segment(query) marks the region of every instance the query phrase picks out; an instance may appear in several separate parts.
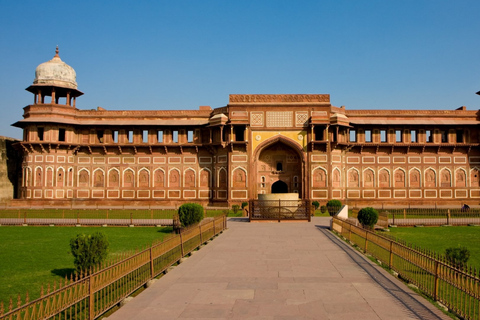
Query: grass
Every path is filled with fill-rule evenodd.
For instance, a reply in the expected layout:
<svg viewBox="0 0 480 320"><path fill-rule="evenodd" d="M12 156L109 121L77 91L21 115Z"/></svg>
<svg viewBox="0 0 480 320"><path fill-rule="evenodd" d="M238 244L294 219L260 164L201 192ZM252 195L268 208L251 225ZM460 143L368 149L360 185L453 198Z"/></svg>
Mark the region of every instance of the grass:
<svg viewBox="0 0 480 320"><path fill-rule="evenodd" d="M150 246L153 241L162 239L171 233L172 227L137 227L133 228L117 227L16 227L0 227L0 301L7 302L11 296L15 301L18 294L22 296L23 302L27 290L31 300L39 297L41 286L61 280L74 271L73 257L70 252L69 243L70 239L80 233L91 233L100 231L107 235L110 244L109 257L114 257L124 252Z"/></svg>
<svg viewBox="0 0 480 320"><path fill-rule="evenodd" d="M434 227L412 228L390 228L392 236L396 237L421 248L431 250L441 254L445 254L445 249L449 247L464 247L468 248L471 254L468 264L480 270L480 242L476 240L480 238L480 227L466 226L460 226L458 227Z"/></svg>
<svg viewBox="0 0 480 320"><path fill-rule="evenodd" d="M321 210L315 210L314 216L319 217L330 217L330 213L329 215L328 211L324 212L321 212Z"/></svg>

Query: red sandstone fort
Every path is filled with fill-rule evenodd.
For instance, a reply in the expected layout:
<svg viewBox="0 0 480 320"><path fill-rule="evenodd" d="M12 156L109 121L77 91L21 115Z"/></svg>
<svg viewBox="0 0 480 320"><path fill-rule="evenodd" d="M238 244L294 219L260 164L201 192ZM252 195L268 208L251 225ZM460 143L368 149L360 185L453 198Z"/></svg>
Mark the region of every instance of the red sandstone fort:
<svg viewBox="0 0 480 320"><path fill-rule="evenodd" d="M33 94L33 103L25 107L23 119L13 125L23 129L23 140L15 145L22 154L21 176L12 206L68 206L75 202L106 206L132 202L144 205L170 206L186 202L223 206L239 203L270 193L298 193L299 198L324 202L334 198L353 205L378 204L391 205L443 205L480 204L480 129L479 112L461 107L455 110L348 110L330 105L329 94L253 94L231 95L226 106L213 109L204 105L197 110L119 111L78 109L76 101L83 93L77 89L75 70L61 60L57 50L53 59L37 66L33 84L26 89Z"/></svg>

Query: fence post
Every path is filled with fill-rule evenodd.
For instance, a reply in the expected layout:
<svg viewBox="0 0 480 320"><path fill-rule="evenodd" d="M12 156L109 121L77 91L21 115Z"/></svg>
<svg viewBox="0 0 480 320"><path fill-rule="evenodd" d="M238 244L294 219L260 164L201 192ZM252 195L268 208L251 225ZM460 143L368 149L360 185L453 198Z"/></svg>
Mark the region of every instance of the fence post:
<svg viewBox="0 0 480 320"><path fill-rule="evenodd" d="M214 235L213 236L217 235L216 234L215 225L215 220L213 220L213 227Z"/></svg>
<svg viewBox="0 0 480 320"><path fill-rule="evenodd" d="M130 216L130 225L133 225L133 214L131 211Z"/></svg>
<svg viewBox="0 0 480 320"><path fill-rule="evenodd" d="M77 224L81 224L79 222L79 211L77 208Z"/></svg>
<svg viewBox="0 0 480 320"><path fill-rule="evenodd" d="M281 220L280 215L281 201L279 198L278 203L279 201L278 206L278 222L282 221Z"/></svg>
<svg viewBox="0 0 480 320"><path fill-rule="evenodd" d="M107 209L106 216L107 221L109 218L109 213L110 209Z"/></svg>
<svg viewBox="0 0 480 320"><path fill-rule="evenodd" d="M24 211L24 224L26 224L26 211Z"/></svg>
<svg viewBox="0 0 480 320"><path fill-rule="evenodd" d="M199 224L200 239L201 244L203 244L203 237L202 233L201 224Z"/></svg>
<svg viewBox="0 0 480 320"><path fill-rule="evenodd" d="M365 230L365 247L364 252L367 253L368 243L368 232L369 231Z"/></svg>
<svg viewBox="0 0 480 320"><path fill-rule="evenodd" d="M93 282L93 278L91 273L89 276L89 318L90 320L94 320L95 319L94 304L94 297Z"/></svg>
<svg viewBox="0 0 480 320"><path fill-rule="evenodd" d="M404 220L405 218L406 220L406 209L403 209Z"/></svg>
<svg viewBox="0 0 480 320"><path fill-rule="evenodd" d="M393 225L395 225L395 212L393 212Z"/></svg>
<svg viewBox="0 0 480 320"><path fill-rule="evenodd" d="M393 242L394 241L390 240L389 257L389 266L390 270L392 268L393 260Z"/></svg>
<svg viewBox="0 0 480 320"><path fill-rule="evenodd" d="M181 255L183 259L184 256L184 248L183 243L182 230L180 230L180 231L179 235L180 233L181 250Z"/></svg>
<svg viewBox="0 0 480 320"><path fill-rule="evenodd" d="M152 219L153 221L153 209L150 209L151 220Z"/></svg>
<svg viewBox="0 0 480 320"><path fill-rule="evenodd" d="M438 287L439 281L438 277L439 263L437 259L435 262L435 272L434 289L434 300L437 301L438 301Z"/></svg>
<svg viewBox="0 0 480 320"><path fill-rule="evenodd" d="M224 222L224 230L228 229L227 228L227 219L226 215L223 216Z"/></svg>
<svg viewBox="0 0 480 320"><path fill-rule="evenodd" d="M151 275L151 279L155 278L154 277L154 265L153 261L154 263L153 256L153 245L151 245L150 248L150 265Z"/></svg>
<svg viewBox="0 0 480 320"><path fill-rule="evenodd" d="M450 224L449 222L451 217L450 214L450 209L447 209L447 225L451 225Z"/></svg>

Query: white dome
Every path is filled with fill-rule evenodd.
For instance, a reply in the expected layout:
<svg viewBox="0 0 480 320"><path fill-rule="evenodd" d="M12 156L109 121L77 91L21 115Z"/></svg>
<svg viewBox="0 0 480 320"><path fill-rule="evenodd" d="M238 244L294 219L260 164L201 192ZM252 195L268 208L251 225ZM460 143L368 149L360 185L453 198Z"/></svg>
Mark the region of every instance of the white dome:
<svg viewBox="0 0 480 320"><path fill-rule="evenodd" d="M35 73L35 77L33 85L48 86L54 86L66 88L77 89L76 77L76 73L74 69L70 66L63 62L60 58L58 54L58 46L55 55L52 60L43 63L39 65L36 69Z"/></svg>

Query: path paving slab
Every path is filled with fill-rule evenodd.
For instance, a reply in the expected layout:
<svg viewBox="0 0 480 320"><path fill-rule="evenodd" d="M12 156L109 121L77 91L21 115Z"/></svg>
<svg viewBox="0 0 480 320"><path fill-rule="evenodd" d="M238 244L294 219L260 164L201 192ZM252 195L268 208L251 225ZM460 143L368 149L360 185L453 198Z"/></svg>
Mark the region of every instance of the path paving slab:
<svg viewBox="0 0 480 320"><path fill-rule="evenodd" d="M330 218L317 218L308 223L246 223L239 218L229 219L228 230L172 270L108 318L109 320L162 319L326 319L332 320L383 319L393 320L408 319L451 319L402 283L334 236L328 229Z"/></svg>

